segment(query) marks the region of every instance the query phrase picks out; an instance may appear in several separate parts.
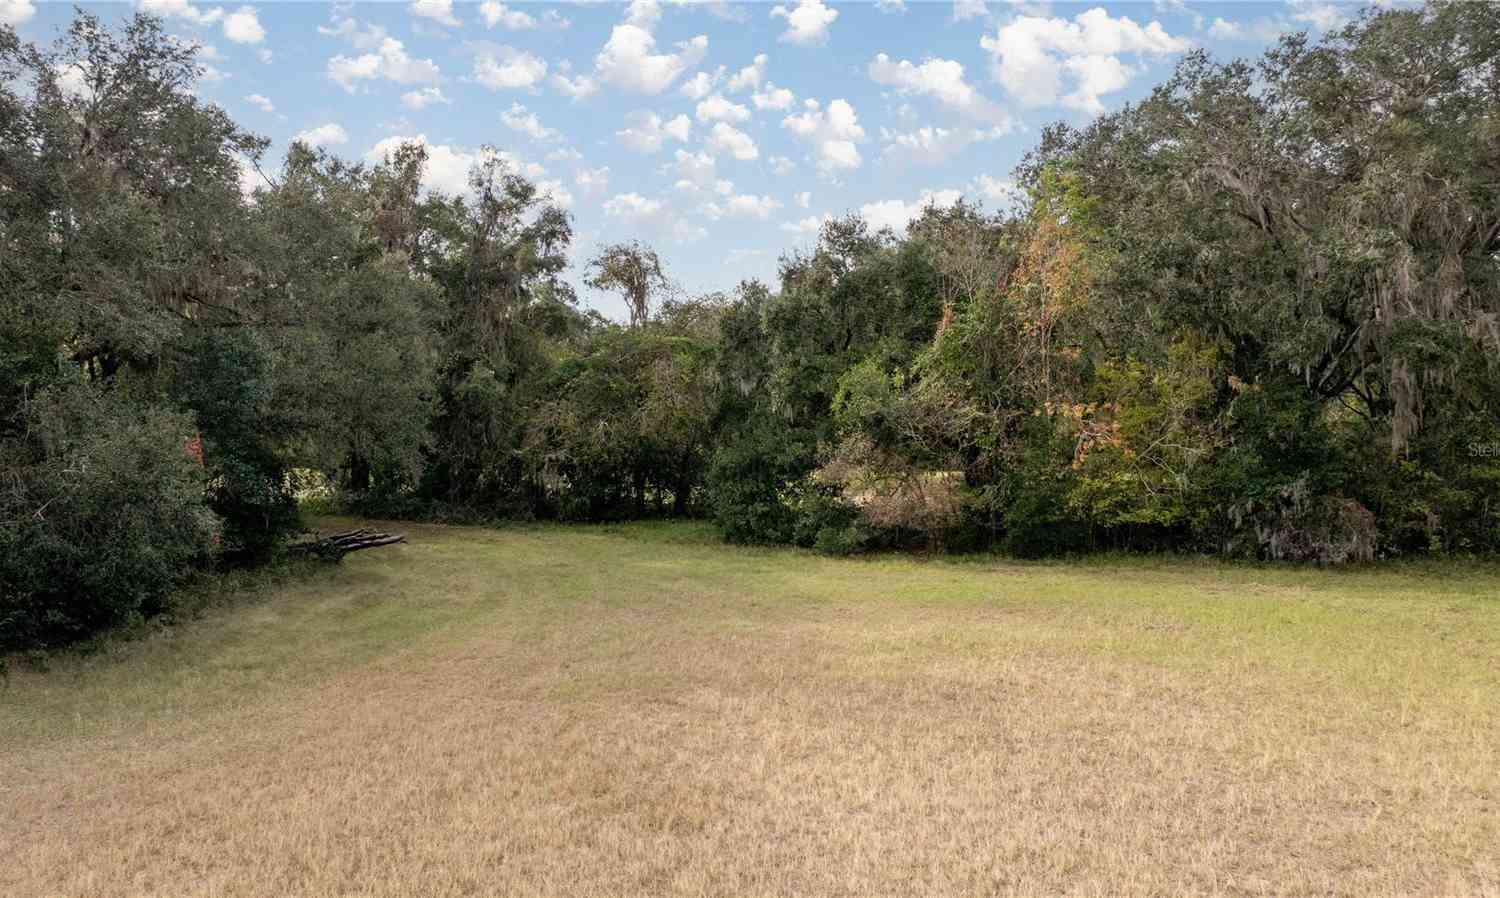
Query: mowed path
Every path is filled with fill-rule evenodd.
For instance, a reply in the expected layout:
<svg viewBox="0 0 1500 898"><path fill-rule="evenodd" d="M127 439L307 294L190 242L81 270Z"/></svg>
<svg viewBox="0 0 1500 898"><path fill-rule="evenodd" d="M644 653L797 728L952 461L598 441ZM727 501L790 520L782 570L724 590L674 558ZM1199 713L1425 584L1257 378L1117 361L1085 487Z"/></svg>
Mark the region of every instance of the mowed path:
<svg viewBox="0 0 1500 898"><path fill-rule="evenodd" d="M407 526L411 545L354 555L341 567L240 600L170 632L42 672L16 669L0 692L0 896L915 895L1500 895L1500 572L1492 567L1407 567L1355 573L1137 561L1036 564L825 559L797 552L727 548L686 527L471 529Z"/></svg>

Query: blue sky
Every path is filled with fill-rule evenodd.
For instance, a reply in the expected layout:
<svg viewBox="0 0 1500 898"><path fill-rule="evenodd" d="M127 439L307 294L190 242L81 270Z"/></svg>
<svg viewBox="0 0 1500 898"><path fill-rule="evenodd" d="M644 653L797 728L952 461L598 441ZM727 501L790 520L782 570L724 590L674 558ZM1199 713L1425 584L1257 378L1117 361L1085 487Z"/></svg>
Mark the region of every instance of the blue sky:
<svg viewBox="0 0 1500 898"><path fill-rule="evenodd" d="M637 237L658 248L671 276L689 293L729 288L747 276L773 283L778 255L811 243L822 218L854 211L899 229L925 202L948 203L961 194L993 207L1004 203L1011 170L1051 120L1078 124L1146 94L1190 47L1202 46L1221 57L1254 55L1285 31L1330 29L1354 14L1358 6L1310 0L1286 3L1056 3L785 0L779 3L672 2L470 3L448 0L339 4L181 0L142 0L135 4L81 4L111 20L139 7L164 16L173 32L202 45L208 75L198 92L229 110L244 126L272 138L271 169L296 135L346 157L375 159L399 138L420 138L430 146L430 186L461 190L465 171L485 145L494 146L570 211L575 218L574 276L593 250L605 243ZM0 0L0 21L15 24L23 37L46 41L71 17L72 3ZM578 285L584 303L621 318L619 302Z"/></svg>

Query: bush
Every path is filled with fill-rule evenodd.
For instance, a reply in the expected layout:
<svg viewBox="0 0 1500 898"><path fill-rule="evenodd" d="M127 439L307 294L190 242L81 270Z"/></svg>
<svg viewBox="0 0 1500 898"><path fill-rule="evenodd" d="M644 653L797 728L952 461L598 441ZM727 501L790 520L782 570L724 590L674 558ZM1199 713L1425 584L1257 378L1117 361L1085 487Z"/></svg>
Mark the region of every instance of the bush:
<svg viewBox="0 0 1500 898"><path fill-rule="evenodd" d="M22 410L22 436L0 443L0 467L4 480L0 503L0 649L53 645L75 640L112 625L159 612L182 577L211 558L219 536L219 522L206 505L200 443L187 415L119 400L89 387L76 386L44 394Z"/></svg>

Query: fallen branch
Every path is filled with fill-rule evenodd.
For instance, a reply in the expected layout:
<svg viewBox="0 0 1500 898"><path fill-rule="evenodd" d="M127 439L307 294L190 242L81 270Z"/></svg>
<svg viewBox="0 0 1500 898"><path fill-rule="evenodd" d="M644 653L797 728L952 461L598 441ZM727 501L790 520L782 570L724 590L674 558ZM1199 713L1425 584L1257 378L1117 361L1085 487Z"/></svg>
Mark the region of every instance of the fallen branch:
<svg viewBox="0 0 1500 898"><path fill-rule="evenodd" d="M351 552L406 542L405 534L390 534L365 528L361 528L319 537L309 541L294 544L288 547L288 551L294 554L308 554L336 563L341 562L344 556Z"/></svg>

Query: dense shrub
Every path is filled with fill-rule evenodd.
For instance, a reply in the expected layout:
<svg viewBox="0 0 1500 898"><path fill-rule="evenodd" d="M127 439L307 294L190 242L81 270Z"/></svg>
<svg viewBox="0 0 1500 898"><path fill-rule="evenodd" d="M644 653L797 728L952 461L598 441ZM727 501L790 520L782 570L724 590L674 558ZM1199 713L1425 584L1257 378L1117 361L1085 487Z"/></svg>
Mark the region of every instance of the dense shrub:
<svg viewBox="0 0 1500 898"><path fill-rule="evenodd" d="M119 400L95 388L77 386L45 393L22 409L23 434L0 445L0 472L4 479L0 500L0 649L61 643L126 620L160 611L172 589L190 569L209 560L219 537L218 521L205 504L204 477L197 435L187 415Z"/></svg>

